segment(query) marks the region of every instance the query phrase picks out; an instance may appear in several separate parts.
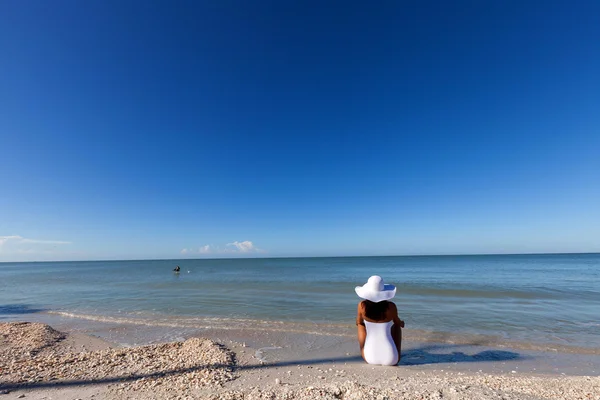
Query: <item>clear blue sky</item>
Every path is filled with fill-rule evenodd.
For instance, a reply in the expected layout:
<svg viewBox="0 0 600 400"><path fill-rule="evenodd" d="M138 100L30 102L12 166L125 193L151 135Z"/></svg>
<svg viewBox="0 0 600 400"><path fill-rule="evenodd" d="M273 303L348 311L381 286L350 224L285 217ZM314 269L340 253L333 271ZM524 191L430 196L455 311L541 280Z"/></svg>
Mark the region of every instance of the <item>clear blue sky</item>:
<svg viewBox="0 0 600 400"><path fill-rule="evenodd" d="M243 1L4 1L0 4L0 261L25 260L260 256L365 255L550 252L600 252L600 1L401 2Z"/></svg>

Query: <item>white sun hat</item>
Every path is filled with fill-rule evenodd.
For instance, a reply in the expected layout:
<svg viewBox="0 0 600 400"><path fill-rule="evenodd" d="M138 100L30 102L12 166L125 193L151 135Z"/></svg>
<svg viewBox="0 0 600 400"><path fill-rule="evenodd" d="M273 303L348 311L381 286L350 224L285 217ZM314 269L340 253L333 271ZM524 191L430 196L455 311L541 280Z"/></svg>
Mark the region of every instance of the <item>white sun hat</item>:
<svg viewBox="0 0 600 400"><path fill-rule="evenodd" d="M379 276L375 275L370 277L367 282L362 286L358 286L354 288L358 296L364 299L374 302L379 302L392 299L396 293L396 286L389 284L384 284L383 279Z"/></svg>

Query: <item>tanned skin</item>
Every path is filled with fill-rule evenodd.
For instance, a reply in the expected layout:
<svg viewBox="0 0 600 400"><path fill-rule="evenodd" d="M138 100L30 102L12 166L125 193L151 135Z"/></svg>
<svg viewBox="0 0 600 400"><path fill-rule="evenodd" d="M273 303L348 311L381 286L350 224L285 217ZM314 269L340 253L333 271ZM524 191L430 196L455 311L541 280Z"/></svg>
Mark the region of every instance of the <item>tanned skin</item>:
<svg viewBox="0 0 600 400"><path fill-rule="evenodd" d="M364 359L364 347L367 333L364 321L379 323L383 323L391 321L394 321L393 325L391 329L391 334L397 349L399 360L401 356L401 345L402 333L401 328L405 327L404 321L399 319L397 308L394 302L388 302L389 304L383 319L379 320L373 320L365 316L366 307L365 306L364 301L358 304L356 323L358 330L358 339L363 359Z"/></svg>

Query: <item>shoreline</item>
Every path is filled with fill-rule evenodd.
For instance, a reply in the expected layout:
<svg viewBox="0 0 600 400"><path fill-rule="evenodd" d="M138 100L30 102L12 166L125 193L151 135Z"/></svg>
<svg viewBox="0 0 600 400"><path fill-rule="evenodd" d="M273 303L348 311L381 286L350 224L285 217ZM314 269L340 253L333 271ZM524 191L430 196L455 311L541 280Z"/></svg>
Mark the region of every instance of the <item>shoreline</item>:
<svg viewBox="0 0 600 400"><path fill-rule="evenodd" d="M244 331L203 331L216 354L231 354L232 358L227 365L232 371L231 379L192 388L188 385L179 386L170 381L188 373L185 369L171 373L178 364L167 362L162 367L169 378L160 385L160 390L143 386L136 388L141 379L155 379L138 373L139 377L130 381L102 381L99 376L60 385L60 377L23 388L8 385L10 398L24 394L28 399L57 398L106 399L131 398L185 398L196 399L321 398L338 398L341 392L345 399L385 397L403 399L434 398L491 399L501 395L508 399L537 399L544 398L597 399L600 394L600 378L597 373L592 376L567 376L562 372L547 373L527 369L544 362L542 358L512 357L509 350L495 350L445 348L408 342L403 347L401 364L396 367L371 366L363 362L355 348L354 340L333 341L331 337L318 337L293 333L285 335L266 335L262 332L253 336ZM56 356L77 358L68 354L94 354L101 364L108 360L114 360L116 352L126 357L142 352L151 359L165 347L171 349L167 354L176 354L181 342L167 343L123 348L99 338L73 331L47 347ZM115 362L115 368L131 368L131 362ZM409 358L421 356L421 363L408 364ZM8 384L0 373L0 391ZM306 341L310 341L310 351L298 352L305 348ZM184 342L202 340L193 335ZM73 362L65 362L60 368L68 368ZM490 357L475 357L482 353ZM284 343L295 344L288 347ZM23 337L28 335L26 328Z"/></svg>
<svg viewBox="0 0 600 400"><path fill-rule="evenodd" d="M62 311L43 311L29 315L30 318L53 325L59 324L66 325L68 330L72 330L72 326L79 326L85 329L87 325L91 326L112 325L116 326L145 327L150 330L154 329L158 331L173 331L172 338L182 339L181 333L190 332L198 333L213 330L240 330L274 332L291 332L329 336L343 336L355 338L356 334L354 325L350 323L294 320L262 320L246 318L238 318L199 316L161 316L157 315L150 318L135 318L113 315L103 315L81 314ZM420 329L404 328L404 337L415 343L425 343L486 346L492 348L502 348L530 352L544 352L577 354L595 356L600 356L600 347L584 347L570 344L542 341L535 342L511 339L506 339L488 334L468 332L429 331ZM147 339L142 338L137 342L115 340L126 346L158 342L151 333ZM168 334L164 334L162 340L168 340Z"/></svg>
<svg viewBox="0 0 600 400"><path fill-rule="evenodd" d="M315 325L304 323L299 324L282 321L249 321L260 323L257 327L252 323L238 325L227 319L227 326L211 324L200 324L196 326L173 327L170 323L165 326L146 320L136 324L123 323L119 320L103 320L67 317L55 314L35 313L26 316L28 321L46 323L60 331L90 335L121 347L126 347L182 341L194 337L204 337L226 344L244 343L252 349L264 349L263 358L270 362L290 362L294 360L312 360L324 357L336 358L355 357L349 361L362 363L353 326L340 331L338 324ZM451 336L432 334L424 340L421 336L414 337L411 330L403 329L402 357L400 367L412 369L432 370L441 369L467 373L508 373L512 372L564 376L597 376L600 372L600 354L594 353L562 351L558 349L542 350L529 346L512 346L508 343L487 342L482 335L465 340L464 335L458 335L459 340Z"/></svg>

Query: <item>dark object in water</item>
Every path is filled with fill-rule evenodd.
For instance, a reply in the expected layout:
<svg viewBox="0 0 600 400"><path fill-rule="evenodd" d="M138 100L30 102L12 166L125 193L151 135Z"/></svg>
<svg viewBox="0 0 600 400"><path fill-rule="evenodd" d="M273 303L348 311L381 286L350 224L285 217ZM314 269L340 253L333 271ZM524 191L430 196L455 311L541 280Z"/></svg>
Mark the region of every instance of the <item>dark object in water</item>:
<svg viewBox="0 0 600 400"><path fill-rule="evenodd" d="M177 264L176 268L173 269L174 272L180 272L180 268Z"/></svg>

